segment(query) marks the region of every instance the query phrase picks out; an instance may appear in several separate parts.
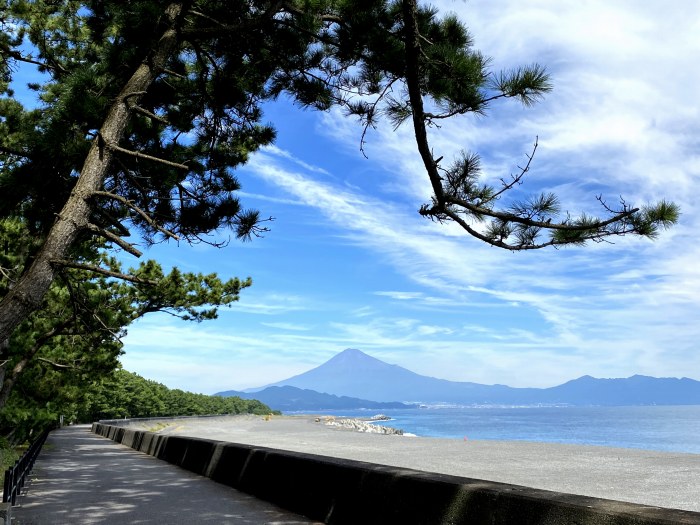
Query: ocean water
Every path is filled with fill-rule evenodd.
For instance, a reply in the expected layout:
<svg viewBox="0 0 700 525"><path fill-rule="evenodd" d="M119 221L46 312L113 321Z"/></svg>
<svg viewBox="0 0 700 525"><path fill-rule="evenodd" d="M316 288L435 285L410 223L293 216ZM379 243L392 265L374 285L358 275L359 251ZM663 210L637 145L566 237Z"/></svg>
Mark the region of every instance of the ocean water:
<svg viewBox="0 0 700 525"><path fill-rule="evenodd" d="M401 429L405 432L425 437L489 440L518 440L603 446L692 453L700 454L700 405L687 406L579 407L496 407L428 406L412 409L387 410L380 413L393 418L380 424ZM374 410L346 410L342 411L323 411L324 414L360 418L368 418L378 413Z"/></svg>

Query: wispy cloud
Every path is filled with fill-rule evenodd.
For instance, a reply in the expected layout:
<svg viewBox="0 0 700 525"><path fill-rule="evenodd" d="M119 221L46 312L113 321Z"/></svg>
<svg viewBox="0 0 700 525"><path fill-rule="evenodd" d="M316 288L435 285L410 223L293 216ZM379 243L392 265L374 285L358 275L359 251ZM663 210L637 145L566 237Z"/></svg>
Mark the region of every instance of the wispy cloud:
<svg viewBox="0 0 700 525"><path fill-rule="evenodd" d="M328 171L324 169L306 162L287 151L281 149L274 145L268 145L263 150L269 152L278 157L281 157L291 161L308 172L330 175Z"/></svg>
<svg viewBox="0 0 700 525"><path fill-rule="evenodd" d="M425 295L421 292L412 292L390 291L379 291L374 293L375 295L388 297L394 299L403 301L410 300L422 299Z"/></svg>
<svg viewBox="0 0 700 525"><path fill-rule="evenodd" d="M260 324L267 327L283 330L290 331L309 331L311 328L307 326L297 324L281 322L261 322Z"/></svg>
<svg viewBox="0 0 700 525"><path fill-rule="evenodd" d="M572 326L569 332L574 333L582 302L578 296L588 296L604 282L607 292L600 290L597 301L612 301L623 291L612 283L633 272L639 284L652 277L645 292L653 291L659 286L659 276L673 277L654 263L634 261L639 250L649 251L654 249L645 241L622 241L623 246L608 246L565 250L553 253L530 255L504 253L481 246L475 241L455 237L430 225L418 224L394 203L385 203L375 198L350 192L346 189L335 188L298 173L290 173L275 163L274 158L266 157L258 169L258 173L282 186L289 192L306 199L307 204L316 208L339 226L344 227L347 236L368 249L380 252L408 276L413 276L418 283L451 295L484 294L509 302L524 303L536 308L551 325ZM377 292L393 299L419 299L424 295L419 292ZM663 265L673 264L667 260ZM632 303L626 307L635 308Z"/></svg>
<svg viewBox="0 0 700 525"><path fill-rule="evenodd" d="M237 314L242 312L245 313L265 315L278 315L293 312L307 310L312 308L305 297L294 295L275 293L258 294L254 292L242 295L239 301L235 304L235 308L220 311L221 313L230 312Z"/></svg>

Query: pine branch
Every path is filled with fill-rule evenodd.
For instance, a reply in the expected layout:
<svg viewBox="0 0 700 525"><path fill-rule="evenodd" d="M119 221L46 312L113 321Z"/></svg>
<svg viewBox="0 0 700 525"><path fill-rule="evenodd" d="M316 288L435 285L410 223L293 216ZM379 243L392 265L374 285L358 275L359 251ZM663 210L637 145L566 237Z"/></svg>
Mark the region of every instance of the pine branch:
<svg viewBox="0 0 700 525"><path fill-rule="evenodd" d="M50 262L55 265L70 268L89 271L102 275L138 284L144 284L152 286L156 286L159 282L148 279L144 279L131 275L105 269L98 266L83 264L72 261L59 259L54 259Z"/></svg>
<svg viewBox="0 0 700 525"><path fill-rule="evenodd" d="M462 115L476 111L474 107L483 107L493 101L504 98L512 98L519 95L502 93L481 99L474 105L461 105L450 111L443 113L430 113L432 112L425 113L425 116L428 121L447 119L458 115Z"/></svg>
<svg viewBox="0 0 700 525"><path fill-rule="evenodd" d="M445 197L442 186L442 180L439 174L436 163L429 148L425 123L425 116L420 83L419 67L421 50L418 37L417 14L417 5L416 0L403 0L403 7L406 63L406 81L412 112L412 116L417 146L430 180L438 208L445 206Z"/></svg>
<svg viewBox="0 0 700 525"><path fill-rule="evenodd" d="M17 61L39 66L49 69L59 71L62 73L68 72L59 64L51 64L35 60L30 56L23 56L20 52L13 50L6 46L2 46L2 49L0 49L0 53L4 54L8 57L12 59Z"/></svg>
<svg viewBox="0 0 700 525"><path fill-rule="evenodd" d="M318 19L322 22L342 24L345 22L341 17L328 13L318 15ZM294 6L287 2L280 2L284 11L300 16L308 16L308 13Z"/></svg>
<svg viewBox="0 0 700 525"><path fill-rule="evenodd" d="M126 149L119 146L113 143L104 142L105 146L111 150L131 156L163 164L167 166L176 168L180 169L189 170L190 168L183 164L177 163L156 157L139 152Z"/></svg>
<svg viewBox="0 0 700 525"><path fill-rule="evenodd" d="M619 212L609 219L586 225L574 225L566 222L558 223L553 223L545 221L540 221L506 212L501 212L480 206L477 206L459 198L447 196L447 204L455 204L464 208L473 214L486 216L506 222L511 222L551 230L572 231L582 231L592 229L601 229L607 226L620 221L638 212L640 208L635 208ZM436 213L447 212L444 210L436 211Z"/></svg>
<svg viewBox="0 0 700 525"><path fill-rule="evenodd" d="M140 97L148 93L145 91L137 91L126 94L122 98L123 102L132 110L136 112L144 115L165 125L169 125L169 122L165 119L139 106L135 102L131 102L131 98Z"/></svg>
<svg viewBox="0 0 700 525"><path fill-rule="evenodd" d="M552 246L571 244L571 242L566 240L560 240L552 239L546 242L537 244L518 244L508 243L501 239L495 239L481 233L474 229L461 217L456 213L448 209L443 213L471 235L484 242L492 246L513 251L519 251L539 249ZM603 236L616 235L618 233L610 232L603 233L598 232L588 236L584 236L579 240L594 240L598 239L602 240Z"/></svg>
<svg viewBox="0 0 700 525"><path fill-rule="evenodd" d="M10 273L7 273L11 271L17 270L17 266L13 268L5 268L1 266L0 267L0 275L4 278L11 282L15 281L12 278Z"/></svg>
<svg viewBox="0 0 700 525"><path fill-rule="evenodd" d="M126 206L135 212L153 228L167 236L179 242L180 238L176 234L169 230L164 228L156 223L156 221L149 216L146 212L127 199L119 195L104 191L95 191L92 195L105 197L119 202Z"/></svg>
<svg viewBox="0 0 700 525"><path fill-rule="evenodd" d="M628 225L626 220L639 212L639 208L626 208L621 211L612 211L612 218L593 222L582 221L575 225L567 221L552 224L551 219L544 221L535 219L535 210L530 214L520 214L492 209L484 205L491 202L520 182L529 169L537 147L537 140L527 163L510 183L503 181L503 188L480 204L475 204L455 193L444 189L437 164L430 149L427 133L427 125L436 115L424 113L420 71L421 57L420 36L418 32L416 0L403 0L403 7L406 63L406 78L417 146L430 180L434 193L432 205L423 205L418 212L441 222L448 219L454 221L469 234L491 245L511 250L522 250L584 242L588 240L601 240L605 237L638 232L634 225ZM476 230L461 216L466 213L480 218L489 217L505 224L518 224L514 234L519 242L513 243L506 242L513 231L506 228L500 237L486 235ZM579 233L580 235L552 237L548 242L535 243L539 230ZM480 103L487 103L498 98L529 95L515 89L512 94L504 89L504 94L482 99ZM611 225L618 225L621 227L606 228ZM544 85L542 91L549 87Z"/></svg>
<svg viewBox="0 0 700 525"><path fill-rule="evenodd" d="M11 155L19 156L30 160L34 158L30 153L0 145L0 153Z"/></svg>
<svg viewBox="0 0 700 525"><path fill-rule="evenodd" d="M85 312L89 312L90 316L97 321L98 324L116 340L119 339L118 333L112 328L107 325L102 318L98 315L97 311L91 308L85 303L83 295L79 293L79 290L74 289L73 284L71 281L70 275L65 272L59 274L69 291L71 299L70 302L73 308L73 317L77 320L80 315L80 311Z"/></svg>
<svg viewBox="0 0 700 525"><path fill-rule="evenodd" d="M139 97L144 95L147 94L147 91L135 91L127 93L126 94L122 96L122 101L128 105L129 104L130 104L129 100L134 97Z"/></svg>
<svg viewBox="0 0 700 525"><path fill-rule="evenodd" d="M176 72L167 68L161 68L161 71L167 74L168 75L176 77L177 78L184 79L188 78L186 76Z"/></svg>
<svg viewBox="0 0 700 525"><path fill-rule="evenodd" d="M104 219L111 225L115 228L119 230L119 235L122 237L127 237L131 235L131 233L120 221L105 210L98 207L95 211Z"/></svg>
<svg viewBox="0 0 700 525"><path fill-rule="evenodd" d="M366 120L360 140L360 150L365 158L368 158L365 153L364 146L366 142L365 139L367 132L370 126L374 127L371 116L374 115L379 104L386 96L388 92L392 90L393 85L399 78L392 78L373 102L368 111L368 117Z"/></svg>
<svg viewBox="0 0 700 525"><path fill-rule="evenodd" d="M92 223L88 223L86 226L87 229L99 235L116 244L129 253L137 257L141 257L142 252L135 248L133 244L128 243L122 239L117 235L111 232Z"/></svg>
<svg viewBox="0 0 700 525"><path fill-rule="evenodd" d="M226 29L226 25L221 23L220 21L210 16L198 11L192 9L188 12L193 15L204 19L213 23L217 25L223 29Z"/></svg>
<svg viewBox="0 0 700 525"><path fill-rule="evenodd" d="M213 23L216 27L203 27L185 28L181 29L181 34L186 37L189 35L195 35L199 36L204 35L232 34L240 33L242 30L251 28L262 23L259 21L271 19L286 6L284 0L278 0L270 4L270 5L258 19L246 19L241 23L233 25L231 24L225 24L201 12L190 9L188 13L206 20Z"/></svg>
<svg viewBox="0 0 700 525"><path fill-rule="evenodd" d="M54 369L59 370L73 369L77 369L78 367L74 365L66 365L55 362L45 358L39 357L37 360L48 364L52 366Z"/></svg>
<svg viewBox="0 0 700 525"><path fill-rule="evenodd" d="M521 182L522 179L529 169L538 147L538 137L536 136L532 151L528 156L528 161L524 167L520 168L520 173L514 177L511 173L512 178L510 182L505 182L502 178L501 180L503 187L488 199L481 203L482 207L486 203L491 202L499 198L504 193L508 191Z"/></svg>
<svg viewBox="0 0 700 525"><path fill-rule="evenodd" d="M72 319L65 319L50 330L39 337L31 348L25 352L21 359L17 362L10 373L9 377L5 378L0 389L0 406L5 406L10 393L20 375L45 343L54 337L58 335L71 323ZM5 366L8 361L4 361L0 366Z"/></svg>
<svg viewBox="0 0 700 525"><path fill-rule="evenodd" d="M133 104L129 107L134 111L160 123L167 126L171 124L166 119L155 114L137 105Z"/></svg>

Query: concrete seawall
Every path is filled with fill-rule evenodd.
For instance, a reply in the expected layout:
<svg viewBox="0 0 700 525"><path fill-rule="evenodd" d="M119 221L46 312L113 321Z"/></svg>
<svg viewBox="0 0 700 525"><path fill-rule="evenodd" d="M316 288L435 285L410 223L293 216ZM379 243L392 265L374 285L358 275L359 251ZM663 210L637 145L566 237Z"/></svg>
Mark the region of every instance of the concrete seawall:
<svg viewBox="0 0 700 525"><path fill-rule="evenodd" d="M700 513L654 507L535 489L519 486L349 460L183 436L168 436L102 423L94 423L91 431L112 440L311 518L331 524L388 523L426 524L553 525L571 524L584 525L645 525L700 524Z"/></svg>

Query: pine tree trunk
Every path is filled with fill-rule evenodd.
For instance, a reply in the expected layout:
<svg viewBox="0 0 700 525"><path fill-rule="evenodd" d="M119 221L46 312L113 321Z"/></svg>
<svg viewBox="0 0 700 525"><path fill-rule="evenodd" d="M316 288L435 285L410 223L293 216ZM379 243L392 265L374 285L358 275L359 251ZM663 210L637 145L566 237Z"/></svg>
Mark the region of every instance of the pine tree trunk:
<svg viewBox="0 0 700 525"><path fill-rule="evenodd" d="M107 144L118 145L122 138L130 117L130 110L127 104L127 97L132 101L138 100L139 96L134 94L145 92L160 73L178 45L176 23L183 9L182 3L171 3L164 12L169 27L163 34L147 59L137 69L121 91L111 107L100 130L100 136L93 142L75 186L32 264L23 273L18 281L0 302L0 390L2 390L9 358L9 346L12 333L31 313L40 308L44 298L55 276L56 270L51 261L66 259L79 233L87 226L91 212L91 199L94 193L102 188L113 155ZM0 400L0 409L4 404L4 400Z"/></svg>

